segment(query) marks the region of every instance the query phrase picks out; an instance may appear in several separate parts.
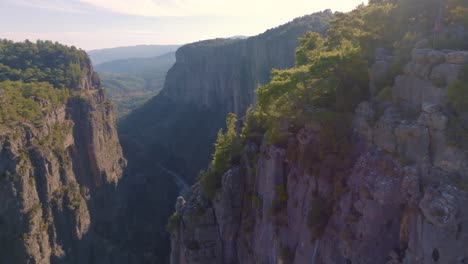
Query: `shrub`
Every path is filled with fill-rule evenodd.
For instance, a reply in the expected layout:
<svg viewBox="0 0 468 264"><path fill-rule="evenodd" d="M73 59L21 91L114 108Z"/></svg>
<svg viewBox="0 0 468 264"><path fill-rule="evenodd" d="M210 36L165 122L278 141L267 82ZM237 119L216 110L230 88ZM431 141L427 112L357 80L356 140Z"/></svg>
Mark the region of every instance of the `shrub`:
<svg viewBox="0 0 468 264"><path fill-rule="evenodd" d="M448 102L458 113L467 112L468 110L468 83L460 80L456 80L452 82L451 82L447 88L447 96Z"/></svg>
<svg viewBox="0 0 468 264"><path fill-rule="evenodd" d="M245 121L240 136L242 140L246 141L245 140L254 142L258 145L261 144L263 137L264 130L261 118L259 117L258 113L255 112L251 106L246 110Z"/></svg>
<svg viewBox="0 0 468 264"><path fill-rule="evenodd" d="M240 139L236 130L237 122L237 116L234 114L229 114L226 123L227 129L225 134L221 129L218 133L214 151L213 158L207 171L201 173L199 177L204 194L210 199L213 199L217 191L221 186L222 175L227 172L234 161L239 162L241 151L241 144Z"/></svg>
<svg viewBox="0 0 468 264"><path fill-rule="evenodd" d="M49 109L60 104L64 104L68 97L68 90L64 89L54 89L50 84L44 83L29 83L5 81L0 83L0 91L4 91L0 95L1 104L0 105L0 124L10 125L15 121L29 122L40 125L45 113L43 113L42 108L45 107Z"/></svg>
<svg viewBox="0 0 468 264"><path fill-rule="evenodd" d="M392 87L390 86L386 86L377 94L376 98L375 98L377 102L381 103L390 102L392 99Z"/></svg>
<svg viewBox="0 0 468 264"><path fill-rule="evenodd" d="M4 178L9 181L14 182L18 182L20 180L20 176L16 173L13 173L8 170L6 170L3 175L3 179Z"/></svg>
<svg viewBox="0 0 468 264"><path fill-rule="evenodd" d="M167 231L170 232L175 232L179 228L182 218L177 212L174 212L169 219L167 224L166 227Z"/></svg>
<svg viewBox="0 0 468 264"><path fill-rule="evenodd" d="M395 58L394 58L391 71L392 71L391 76L395 76L399 74L403 71L404 66L410 61L411 57L411 52L415 45L417 41L419 41L422 37L421 33L407 32L401 39L395 42L393 46Z"/></svg>

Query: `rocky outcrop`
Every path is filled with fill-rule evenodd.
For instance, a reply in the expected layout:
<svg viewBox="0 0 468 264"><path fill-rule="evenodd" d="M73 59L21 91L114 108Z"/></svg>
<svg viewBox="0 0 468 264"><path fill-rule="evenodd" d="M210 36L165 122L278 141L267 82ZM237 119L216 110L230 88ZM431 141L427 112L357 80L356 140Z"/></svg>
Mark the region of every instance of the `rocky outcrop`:
<svg viewBox="0 0 468 264"><path fill-rule="evenodd" d="M412 60L404 69L405 74L397 77L393 90L393 99L399 103L405 104L416 109L420 109L423 103L442 105L445 99L445 93L444 88L451 82L457 78L458 74L462 67L463 61L466 60L466 52L450 51L440 51L428 49L414 49L412 53Z"/></svg>
<svg viewBox="0 0 468 264"><path fill-rule="evenodd" d="M457 77L459 68L466 62L465 52L415 49L404 73L397 78L386 101L372 99L359 105L353 119L351 135L352 148L343 152L333 151L327 141L331 138L321 136L322 127L312 124L290 135L284 147L272 146L264 142L260 145L252 144L245 148L243 162L223 175L222 186L212 201L205 199L198 184L192 187L192 192L177 209L175 227L172 232L172 264L211 263L379 263L391 264L462 263L468 261L466 246L468 242L468 214L462 207L468 198L468 165L467 150L461 146L447 142L451 113L445 102L447 83Z"/></svg>
<svg viewBox="0 0 468 264"><path fill-rule="evenodd" d="M45 117L41 124L21 122L0 128L0 242L2 246L0 250L0 263L106 263L97 260L107 252L95 252L97 245L105 247L105 243L90 238L96 236L94 230L99 221L107 218L106 213L112 208L109 196L116 187L127 161L123 157L117 134L112 106L105 100L97 78L91 67L87 67L88 72L82 79L83 86L77 87L66 104L52 107L50 102L43 102Z"/></svg>

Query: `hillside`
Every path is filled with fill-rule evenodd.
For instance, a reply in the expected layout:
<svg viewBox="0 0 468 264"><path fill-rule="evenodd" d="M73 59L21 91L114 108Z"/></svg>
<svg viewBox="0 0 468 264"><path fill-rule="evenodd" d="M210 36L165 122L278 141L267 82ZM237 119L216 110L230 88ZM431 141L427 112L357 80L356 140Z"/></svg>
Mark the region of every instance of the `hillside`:
<svg viewBox="0 0 468 264"><path fill-rule="evenodd" d="M112 196L121 178L126 164L117 135L113 110L110 103L105 100L100 82L85 51L46 41L16 43L2 39L0 43L0 102L0 194L1 198L0 213L0 263L103 263L110 255L105 249L113 244L105 238L110 234L100 231L109 224L107 219L112 213Z"/></svg>
<svg viewBox="0 0 468 264"><path fill-rule="evenodd" d="M466 1L450 1L441 6L438 1L416 0L372 1L348 13L337 14L325 37L315 33L309 33L300 40L295 66L289 69L274 71L270 82L258 88L256 105L240 122L233 112L226 117L226 130L218 133L212 160L193 186L189 195L177 199L174 214L169 218L168 229L172 230L171 241L171 264L212 263L311 263L326 264L359 263L409 264L418 263L462 263L467 261L468 217L464 205L468 199L468 137L467 133L468 73L468 5ZM440 24L434 33L434 20Z"/></svg>
<svg viewBox="0 0 468 264"><path fill-rule="evenodd" d="M128 114L133 110L142 105L152 97L156 95L163 87L165 78L168 71L175 62L175 53L171 52L157 57L145 58L133 58L111 61L100 64L95 67L102 81L110 100L114 102L116 106L117 117L120 118Z"/></svg>
<svg viewBox="0 0 468 264"><path fill-rule="evenodd" d="M132 58L144 58L155 57L160 56L167 53L174 52L181 46L179 45L141 45L137 46L121 47L113 48L92 50L87 52L92 61L94 65L116 60Z"/></svg>

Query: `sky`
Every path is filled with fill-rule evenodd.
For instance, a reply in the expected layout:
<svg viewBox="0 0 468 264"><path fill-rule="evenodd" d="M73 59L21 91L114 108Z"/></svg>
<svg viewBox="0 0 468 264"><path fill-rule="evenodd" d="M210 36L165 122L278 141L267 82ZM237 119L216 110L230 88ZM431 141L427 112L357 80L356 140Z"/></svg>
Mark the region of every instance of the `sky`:
<svg viewBox="0 0 468 264"><path fill-rule="evenodd" d="M240 36L252 36L263 32L268 29L288 22L296 17L327 9L335 11L350 11L365 0L253 0L0 0L0 38L5 38L17 41L42 39L56 41L69 45L73 45L86 50L147 44L184 44L210 38Z"/></svg>

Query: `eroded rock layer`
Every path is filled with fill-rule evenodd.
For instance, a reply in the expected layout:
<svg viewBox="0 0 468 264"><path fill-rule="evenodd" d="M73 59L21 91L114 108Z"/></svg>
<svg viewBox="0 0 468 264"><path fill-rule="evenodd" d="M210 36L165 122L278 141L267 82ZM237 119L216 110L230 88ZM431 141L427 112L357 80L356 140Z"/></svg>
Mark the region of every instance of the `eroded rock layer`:
<svg viewBox="0 0 468 264"><path fill-rule="evenodd" d="M231 168L222 178L222 186L212 201L206 199L199 184L195 185L187 199L179 198L175 215L170 219L173 226L171 264L211 263L383 263L391 264L464 263L468 260L468 231L468 213L463 209L467 201L468 161L466 149L462 141L452 141L454 112L446 106L447 85L455 79L468 58L467 52L413 49L411 62L406 66L404 73L396 78L393 87L386 88L387 98L381 95L358 106L353 117L349 138L350 146L338 141L338 149L330 136L323 136L326 127L311 123L295 133L290 133L286 144L280 147L267 144L266 140L258 144L252 143L245 147L241 164ZM392 58L391 54L384 54L371 69L371 87L373 95L378 93L376 86L390 68L386 65Z"/></svg>

